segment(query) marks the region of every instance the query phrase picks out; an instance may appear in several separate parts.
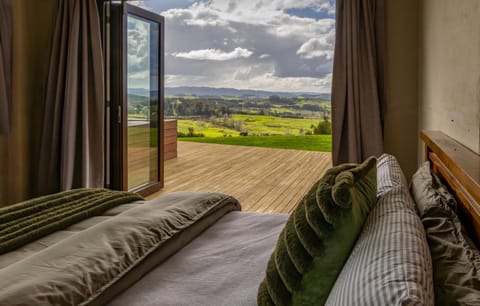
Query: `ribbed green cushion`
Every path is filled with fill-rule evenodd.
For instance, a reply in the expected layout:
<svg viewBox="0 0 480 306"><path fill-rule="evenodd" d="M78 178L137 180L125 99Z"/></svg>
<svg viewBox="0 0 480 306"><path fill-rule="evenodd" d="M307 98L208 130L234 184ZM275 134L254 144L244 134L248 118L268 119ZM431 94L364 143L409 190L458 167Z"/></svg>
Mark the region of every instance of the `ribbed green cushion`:
<svg viewBox="0 0 480 306"><path fill-rule="evenodd" d="M345 164L329 169L324 176L310 190L301 201L291 215L284 229L281 233L275 249L267 265L266 277L260 285L257 298L258 305L323 305L354 244L366 218L372 207L376 202L376 159L372 157L361 164Z"/></svg>

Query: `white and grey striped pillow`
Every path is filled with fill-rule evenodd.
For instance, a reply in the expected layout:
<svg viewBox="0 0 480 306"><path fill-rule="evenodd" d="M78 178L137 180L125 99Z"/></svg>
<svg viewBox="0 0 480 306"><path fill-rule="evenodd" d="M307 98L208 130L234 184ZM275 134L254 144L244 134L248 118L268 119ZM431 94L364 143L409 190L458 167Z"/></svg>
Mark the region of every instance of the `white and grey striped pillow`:
<svg viewBox="0 0 480 306"><path fill-rule="evenodd" d="M383 154L378 158L377 163L377 198L379 198L385 194L385 193L394 188L403 188L408 189L407 182L398 162L394 156L387 154Z"/></svg>
<svg viewBox="0 0 480 306"><path fill-rule="evenodd" d="M378 169L378 186L382 188L378 194L379 200L368 217L361 233L328 298L326 305L434 305L434 300L431 258L423 226L420 219L415 211L415 205L408 191L405 178L396 160L393 156L384 155L382 164L377 165Z"/></svg>

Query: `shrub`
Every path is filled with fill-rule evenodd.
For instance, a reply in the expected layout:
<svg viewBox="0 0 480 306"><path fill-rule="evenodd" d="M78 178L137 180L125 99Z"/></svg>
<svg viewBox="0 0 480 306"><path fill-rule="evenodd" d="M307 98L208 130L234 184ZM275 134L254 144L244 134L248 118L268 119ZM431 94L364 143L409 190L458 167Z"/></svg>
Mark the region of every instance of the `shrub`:
<svg viewBox="0 0 480 306"><path fill-rule="evenodd" d="M324 119L324 120L319 122L317 126L313 125L311 125L312 131L313 129L313 134L318 135L331 135L332 133L332 128L331 123L328 119Z"/></svg>
<svg viewBox="0 0 480 306"><path fill-rule="evenodd" d="M202 133L195 133L193 127L188 127L188 131L189 132L185 133L179 131L177 132L177 136L178 138L187 137L204 137L206 136Z"/></svg>

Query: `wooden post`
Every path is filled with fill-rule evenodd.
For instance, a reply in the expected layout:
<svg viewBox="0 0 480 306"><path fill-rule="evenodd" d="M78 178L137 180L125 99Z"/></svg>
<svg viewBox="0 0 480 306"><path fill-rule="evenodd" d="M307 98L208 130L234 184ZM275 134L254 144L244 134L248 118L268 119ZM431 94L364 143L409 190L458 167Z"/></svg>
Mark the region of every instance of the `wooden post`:
<svg viewBox="0 0 480 306"><path fill-rule="evenodd" d="M164 122L164 132L165 130L164 137L164 160L167 160L172 159L177 157L177 120L175 119L165 119Z"/></svg>

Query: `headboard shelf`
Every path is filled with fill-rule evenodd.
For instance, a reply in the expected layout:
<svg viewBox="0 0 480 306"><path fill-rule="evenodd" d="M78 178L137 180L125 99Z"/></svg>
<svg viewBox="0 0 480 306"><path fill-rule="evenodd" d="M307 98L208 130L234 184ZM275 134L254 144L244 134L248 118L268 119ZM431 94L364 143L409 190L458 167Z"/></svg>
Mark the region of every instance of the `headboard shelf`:
<svg viewBox="0 0 480 306"><path fill-rule="evenodd" d="M431 162L433 172L441 177L443 181L447 184L457 199L458 204L457 211L462 222L469 231L476 242L477 246L480 244L480 155L472 151L457 141L439 131L422 131L420 135L425 144L425 159Z"/></svg>

